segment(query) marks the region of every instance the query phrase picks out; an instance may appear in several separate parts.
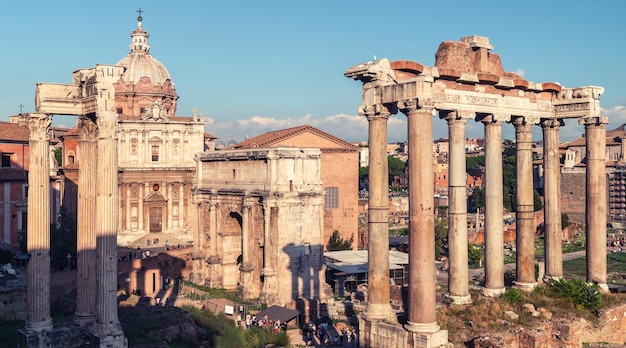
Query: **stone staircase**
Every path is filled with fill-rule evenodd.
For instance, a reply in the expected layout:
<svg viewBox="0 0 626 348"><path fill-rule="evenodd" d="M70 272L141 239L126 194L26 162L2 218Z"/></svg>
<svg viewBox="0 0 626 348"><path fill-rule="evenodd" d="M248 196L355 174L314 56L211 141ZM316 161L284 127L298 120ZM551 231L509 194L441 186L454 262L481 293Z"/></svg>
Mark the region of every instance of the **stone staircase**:
<svg viewBox="0 0 626 348"><path fill-rule="evenodd" d="M146 249L165 248L166 242L167 242L170 248L178 248L179 244L181 247L186 247L190 245L188 243L168 233L148 233L128 243L128 247L134 249L138 247L145 250ZM159 240L159 243L155 244L154 242L155 238Z"/></svg>

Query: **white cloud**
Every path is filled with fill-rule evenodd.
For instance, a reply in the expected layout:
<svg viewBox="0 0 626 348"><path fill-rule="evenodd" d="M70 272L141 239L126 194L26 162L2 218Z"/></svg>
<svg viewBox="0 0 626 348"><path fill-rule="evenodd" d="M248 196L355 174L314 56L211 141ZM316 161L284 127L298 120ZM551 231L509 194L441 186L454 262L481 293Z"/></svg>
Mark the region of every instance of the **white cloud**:
<svg viewBox="0 0 626 348"><path fill-rule="evenodd" d="M323 117L316 117L308 114L300 118L280 119L261 116L254 116L248 119L228 121L220 121L209 118L205 119L207 124L205 128L207 132L217 136L221 141L228 142L231 138L238 142L244 140L246 136L251 137L270 131L306 125L310 125L328 133L350 142L359 141L367 141L368 137L368 124L367 120L364 116L340 114ZM388 125L388 138L390 142L403 141L406 139L406 118L402 115L396 115L389 118Z"/></svg>
<svg viewBox="0 0 626 348"><path fill-rule="evenodd" d="M206 131L216 136L226 143L233 138L237 142L244 140L246 136L252 137L266 132L305 125L310 125L347 141L351 142L368 140L368 121L364 116L340 114L323 117L316 117L309 114L299 118L280 119L261 116L254 116L248 119L228 121L221 121L206 117ZM388 142L398 142L405 141L407 137L407 125L406 118L402 113L390 117L388 121ZM560 128L559 137L560 141L569 141L579 137L584 133L584 127L579 125L576 119L565 120L565 124ZM601 115L609 117L610 122L606 130L611 130L626 122L626 107L621 105L608 109L602 109ZM484 137L484 127L480 122L469 121L466 126L466 137L479 138ZM434 116L433 121L433 139L447 137L448 131L446 122ZM515 138L513 125L505 124L503 128L503 138L512 140ZM533 129L533 140L542 140L542 129L538 126Z"/></svg>

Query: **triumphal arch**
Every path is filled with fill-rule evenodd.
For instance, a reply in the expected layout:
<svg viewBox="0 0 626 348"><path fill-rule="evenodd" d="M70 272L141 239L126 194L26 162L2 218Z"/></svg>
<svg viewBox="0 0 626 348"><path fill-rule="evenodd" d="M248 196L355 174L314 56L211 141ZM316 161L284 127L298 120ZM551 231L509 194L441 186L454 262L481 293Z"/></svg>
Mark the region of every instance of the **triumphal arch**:
<svg viewBox="0 0 626 348"><path fill-rule="evenodd" d="M118 318L117 293L117 260L118 196L117 126L118 116L115 110L115 93L114 84L124 72L124 66L98 65L94 68L77 70L73 75L73 84L38 84L36 92L36 113L29 114L30 142L30 156L27 245L30 258L27 268L27 318L20 342L28 347L81 346L83 337L88 336L89 343L101 347L127 347L127 342ZM78 124L80 148L80 168L78 192L78 214L77 249L78 253L77 294L77 308L72 325L53 329L50 311L50 258L49 137L52 114L79 116Z"/></svg>
<svg viewBox="0 0 626 348"><path fill-rule="evenodd" d="M604 88L590 86L569 89L553 82L534 83L515 73L504 71L499 55L491 52L492 46L487 37L469 36L457 41L443 41L435 54L435 66L427 66L411 61L389 61L385 59L360 64L349 68L344 75L362 82L362 104L358 111L369 121L369 274L369 303L360 323L362 344L371 347L436 347L448 345L448 334L436 322L435 279L433 153L433 117L437 116L447 122L450 142L449 185L449 280L447 298L452 304L469 304L471 300L468 287L466 186L465 181L465 128L468 121L481 122L485 127L485 280L483 290L484 296L498 296L504 292L502 157L502 125L509 122L515 127L517 159L517 199L516 203L517 233L517 287L528 290L535 288L534 261L532 146L532 127L538 125L543 131L545 245L545 278L562 278L561 232L559 178L559 129L566 119L575 118L585 127L586 149L586 190L587 280L607 290L606 255L606 214L605 137L608 118L600 116L600 97ZM409 179L409 301L405 306L408 322L404 327L396 324L396 315L390 305L388 258L388 188L386 151L388 118L399 111L406 115L408 123ZM397 337L396 343L390 342L389 337Z"/></svg>

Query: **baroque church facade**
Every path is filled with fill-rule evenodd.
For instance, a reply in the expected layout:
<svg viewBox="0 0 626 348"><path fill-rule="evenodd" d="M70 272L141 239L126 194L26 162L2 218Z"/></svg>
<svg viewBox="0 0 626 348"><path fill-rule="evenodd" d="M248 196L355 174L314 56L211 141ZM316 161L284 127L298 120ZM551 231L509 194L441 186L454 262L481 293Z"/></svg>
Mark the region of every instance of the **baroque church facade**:
<svg viewBox="0 0 626 348"><path fill-rule="evenodd" d="M131 34L130 52L115 65L126 68L120 78L115 84L115 110L118 115L117 137L119 197L118 245L125 246L158 238L164 242L189 244L193 243L191 191L196 169L194 154L213 150L215 137L204 132L205 121L201 112L193 111L193 116L176 116L176 105L178 98L172 79L166 67L149 53L148 34L142 27L142 18L138 17L137 27ZM68 209L75 211L78 180L78 162L80 149L78 145L78 130L74 129L63 136L63 165L61 169L66 179L64 202ZM73 73L74 83L89 86L88 76L86 68Z"/></svg>

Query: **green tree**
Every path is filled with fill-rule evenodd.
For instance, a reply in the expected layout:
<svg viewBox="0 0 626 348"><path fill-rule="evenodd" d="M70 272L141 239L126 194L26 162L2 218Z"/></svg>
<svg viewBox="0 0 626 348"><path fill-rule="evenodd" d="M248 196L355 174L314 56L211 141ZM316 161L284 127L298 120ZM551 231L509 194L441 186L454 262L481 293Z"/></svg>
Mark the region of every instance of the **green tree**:
<svg viewBox="0 0 626 348"><path fill-rule="evenodd" d="M477 267L481 267L482 265L482 261L484 256L482 248L482 246L475 244L468 243L468 262L470 266L475 268Z"/></svg>
<svg viewBox="0 0 626 348"><path fill-rule="evenodd" d="M342 239L340 235L338 230L334 230L328 241L327 248L328 251L351 250L352 249L352 245L354 241L354 234L348 239Z"/></svg>
<svg viewBox="0 0 626 348"><path fill-rule="evenodd" d="M58 148L54 150L54 155L58 165L61 166L63 165L62 160L62 156L63 150L62 148Z"/></svg>
<svg viewBox="0 0 626 348"><path fill-rule="evenodd" d="M61 268L66 265L68 252L75 260L77 251L76 247L77 235L77 222L76 217L72 214L68 213L66 209L63 209L60 218L60 222L57 228L57 224L51 224L50 231L51 234L50 239L50 254L53 264Z"/></svg>
<svg viewBox="0 0 626 348"><path fill-rule="evenodd" d="M435 222L435 253L436 259L440 259L443 256L448 256L448 226L447 219L443 218L438 218Z"/></svg>
<svg viewBox="0 0 626 348"><path fill-rule="evenodd" d="M398 158L393 156L388 156L388 167L389 175L391 176L395 176L402 175L404 171L405 166L405 162Z"/></svg>
<svg viewBox="0 0 626 348"><path fill-rule="evenodd" d="M479 167L480 166L484 166L485 164L485 156L473 156L471 157L466 157L466 167L468 170L471 169L475 169Z"/></svg>
<svg viewBox="0 0 626 348"><path fill-rule="evenodd" d="M485 204L485 195L484 188L480 187L475 187L470 198L471 207L474 211L479 208L481 209L484 208Z"/></svg>
<svg viewBox="0 0 626 348"><path fill-rule="evenodd" d="M541 197L539 193L535 188L533 191L533 197L534 203L533 201L534 206L534 208L533 206L534 211L538 211L544 208L541 200Z"/></svg>

